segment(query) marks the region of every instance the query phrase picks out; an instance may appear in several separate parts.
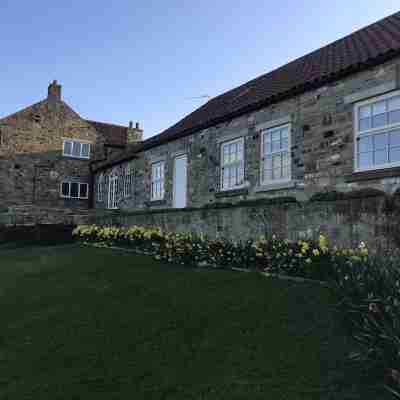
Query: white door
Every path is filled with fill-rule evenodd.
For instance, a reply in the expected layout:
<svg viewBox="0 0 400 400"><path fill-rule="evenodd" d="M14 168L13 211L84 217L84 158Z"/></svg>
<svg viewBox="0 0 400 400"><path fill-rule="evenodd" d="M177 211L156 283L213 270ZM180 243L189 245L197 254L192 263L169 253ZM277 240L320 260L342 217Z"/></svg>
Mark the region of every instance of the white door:
<svg viewBox="0 0 400 400"><path fill-rule="evenodd" d="M187 204L187 155L183 155L175 158L174 163L174 174L173 185L174 189L173 196L173 208L185 208Z"/></svg>
<svg viewBox="0 0 400 400"><path fill-rule="evenodd" d="M108 201L108 207L109 209L113 209L117 208L117 176L112 176L109 178L109 182Z"/></svg>

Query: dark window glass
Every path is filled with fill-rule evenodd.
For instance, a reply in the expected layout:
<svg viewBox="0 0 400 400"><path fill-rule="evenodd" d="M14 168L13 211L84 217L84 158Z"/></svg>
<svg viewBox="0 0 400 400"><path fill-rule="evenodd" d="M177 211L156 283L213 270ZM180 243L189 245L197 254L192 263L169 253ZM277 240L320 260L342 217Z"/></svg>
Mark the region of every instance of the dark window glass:
<svg viewBox="0 0 400 400"><path fill-rule="evenodd" d="M88 196L88 185L84 183L82 184L80 184L80 198L87 198Z"/></svg>
<svg viewBox="0 0 400 400"><path fill-rule="evenodd" d="M79 196L79 183L73 182L69 185L71 185L71 197L74 198L78 198Z"/></svg>
<svg viewBox="0 0 400 400"><path fill-rule="evenodd" d="M67 197L69 197L69 190L70 186L68 182L63 182L62 185L62 196Z"/></svg>

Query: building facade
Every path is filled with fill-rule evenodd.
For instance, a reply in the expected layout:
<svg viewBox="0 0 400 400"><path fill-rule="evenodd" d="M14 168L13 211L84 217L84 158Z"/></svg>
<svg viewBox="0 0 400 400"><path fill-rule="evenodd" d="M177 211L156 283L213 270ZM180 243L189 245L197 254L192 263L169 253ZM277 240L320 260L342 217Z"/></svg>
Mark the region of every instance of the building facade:
<svg viewBox="0 0 400 400"><path fill-rule="evenodd" d="M92 189L91 185L92 179L91 168L97 162L105 160L114 153L126 147L129 140L141 140L142 131L138 127L134 128L132 124L128 127L102 123L83 119L69 106L62 99L61 86L55 81L48 86L48 98L0 120L0 207L4 209L9 207L32 206L63 208L89 208Z"/></svg>
<svg viewBox="0 0 400 400"><path fill-rule="evenodd" d="M95 172L96 208L120 209L131 211L147 209L201 207L227 202L233 203L266 198L292 197L299 201L306 201L321 192L334 192L345 193L368 188L392 194L400 189L400 14L398 13L261 77L213 99L165 132L142 143L132 150L99 165Z"/></svg>

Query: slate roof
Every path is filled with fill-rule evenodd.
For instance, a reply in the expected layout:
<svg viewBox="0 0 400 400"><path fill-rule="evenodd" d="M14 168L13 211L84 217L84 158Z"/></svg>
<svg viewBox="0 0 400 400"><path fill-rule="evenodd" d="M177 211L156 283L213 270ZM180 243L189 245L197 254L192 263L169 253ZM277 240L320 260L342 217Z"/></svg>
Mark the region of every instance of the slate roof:
<svg viewBox="0 0 400 400"><path fill-rule="evenodd" d="M95 121L89 120L85 120L90 124L100 133L104 135L106 139L106 144L108 145L120 147L126 146L127 142L127 129L129 128L119 125L113 124Z"/></svg>
<svg viewBox="0 0 400 400"><path fill-rule="evenodd" d="M265 106L336 80L351 74L381 63L400 54L400 11L394 14L289 63L214 98L163 132L146 140L132 150L122 153L117 157L98 167L100 169L133 157L135 153L191 134L195 132L255 110Z"/></svg>

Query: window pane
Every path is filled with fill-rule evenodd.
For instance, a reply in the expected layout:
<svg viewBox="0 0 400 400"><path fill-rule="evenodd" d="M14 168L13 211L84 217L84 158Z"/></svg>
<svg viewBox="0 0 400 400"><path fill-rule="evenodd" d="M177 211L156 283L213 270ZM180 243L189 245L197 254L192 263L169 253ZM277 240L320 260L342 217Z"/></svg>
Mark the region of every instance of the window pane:
<svg viewBox="0 0 400 400"><path fill-rule="evenodd" d="M272 158L271 156L267 156L264 161L265 167L267 169L272 169Z"/></svg>
<svg viewBox="0 0 400 400"><path fill-rule="evenodd" d="M264 140L263 147L264 145L263 153L266 154L271 152L271 138L269 134L264 134Z"/></svg>
<svg viewBox="0 0 400 400"><path fill-rule="evenodd" d="M388 115L386 113L384 114L380 114L372 117L372 127L375 128L381 127L386 125L387 123L387 119Z"/></svg>
<svg viewBox="0 0 400 400"><path fill-rule="evenodd" d="M89 156L89 148L90 148L89 144L84 143L83 145L82 143L82 157L88 158Z"/></svg>
<svg viewBox="0 0 400 400"><path fill-rule="evenodd" d="M271 132L271 140L274 141L280 141L280 139L281 133L280 135L280 130L276 130Z"/></svg>
<svg viewBox="0 0 400 400"><path fill-rule="evenodd" d="M368 152L373 150L373 137L371 136L367 136L369 137L363 137L359 138L358 143L358 152Z"/></svg>
<svg viewBox="0 0 400 400"><path fill-rule="evenodd" d="M289 141L288 137L284 138L286 137L282 137L282 143L281 147L283 150L288 148L288 145Z"/></svg>
<svg viewBox="0 0 400 400"><path fill-rule="evenodd" d="M273 170L273 179L277 180L281 179L281 167L274 169Z"/></svg>
<svg viewBox="0 0 400 400"><path fill-rule="evenodd" d="M264 179L265 181L269 181L272 180L272 170L270 169L266 169L268 170L264 170Z"/></svg>
<svg viewBox="0 0 400 400"><path fill-rule="evenodd" d="M373 153L371 152L369 153L360 153L358 156L358 164L359 168L364 168L369 167L373 165Z"/></svg>
<svg viewBox="0 0 400 400"><path fill-rule="evenodd" d="M281 148L281 144L280 140L276 141L273 141L272 144L272 152L277 151L279 151Z"/></svg>
<svg viewBox="0 0 400 400"><path fill-rule="evenodd" d="M273 169L281 168L281 154L274 154L272 160L272 165Z"/></svg>
<svg viewBox="0 0 400 400"><path fill-rule="evenodd" d="M385 100L374 103L372 106L372 112L373 116L375 116L381 114L386 113L387 109L387 105Z"/></svg>
<svg viewBox="0 0 400 400"><path fill-rule="evenodd" d="M71 155L72 149L72 143L69 141L65 141L64 144L64 154L67 155Z"/></svg>
<svg viewBox="0 0 400 400"><path fill-rule="evenodd" d="M67 197L69 197L69 183L67 182L63 182L62 185L62 196Z"/></svg>
<svg viewBox="0 0 400 400"><path fill-rule="evenodd" d="M239 160L243 160L243 144L244 143L240 142L239 141L237 149L238 153L237 159Z"/></svg>
<svg viewBox="0 0 400 400"><path fill-rule="evenodd" d="M398 148L394 148L390 149L390 162L400 162L400 147L396 147Z"/></svg>
<svg viewBox="0 0 400 400"><path fill-rule="evenodd" d="M389 124L391 124L400 123L400 110L395 110L397 111L393 111L389 112Z"/></svg>
<svg viewBox="0 0 400 400"><path fill-rule="evenodd" d="M80 184L80 197L83 198L87 198L88 194L88 185L86 184Z"/></svg>
<svg viewBox="0 0 400 400"><path fill-rule="evenodd" d="M289 165L289 154L288 152L284 152L283 154L282 152L282 165Z"/></svg>
<svg viewBox="0 0 400 400"><path fill-rule="evenodd" d="M359 108L359 119L362 119L367 118L371 116L371 107L370 105L366 105Z"/></svg>
<svg viewBox="0 0 400 400"><path fill-rule="evenodd" d="M285 129L284 127L281 131L282 138L288 138L289 136L289 129L287 126Z"/></svg>
<svg viewBox="0 0 400 400"><path fill-rule="evenodd" d="M372 121L371 118L363 118L365 119L360 119L359 124L359 130L362 131L366 130L371 129L372 125Z"/></svg>
<svg viewBox="0 0 400 400"><path fill-rule="evenodd" d="M388 163L388 153L386 149L385 150L381 150L375 151L374 156L374 164L377 165L384 164Z"/></svg>
<svg viewBox="0 0 400 400"><path fill-rule="evenodd" d="M386 148L388 144L388 136L385 132L384 134L375 135L374 138L374 148L375 150L379 150L386 149Z"/></svg>
<svg viewBox="0 0 400 400"><path fill-rule="evenodd" d="M388 107L389 111L398 110L400 110L400 96L396 96L388 100Z"/></svg>
<svg viewBox="0 0 400 400"><path fill-rule="evenodd" d="M392 131L390 134L390 145L391 147L396 146L400 146L400 130L396 130L398 131Z"/></svg>
<svg viewBox="0 0 400 400"><path fill-rule="evenodd" d="M287 165L284 164L282 167L282 179L288 179L289 177L289 165L285 164Z"/></svg>
<svg viewBox="0 0 400 400"><path fill-rule="evenodd" d="M81 143L76 141L73 142L72 155L76 157L80 157L81 153Z"/></svg>
<svg viewBox="0 0 400 400"><path fill-rule="evenodd" d="M78 198L79 194L79 184L75 182L73 182L70 184L71 188L71 197L76 198Z"/></svg>

